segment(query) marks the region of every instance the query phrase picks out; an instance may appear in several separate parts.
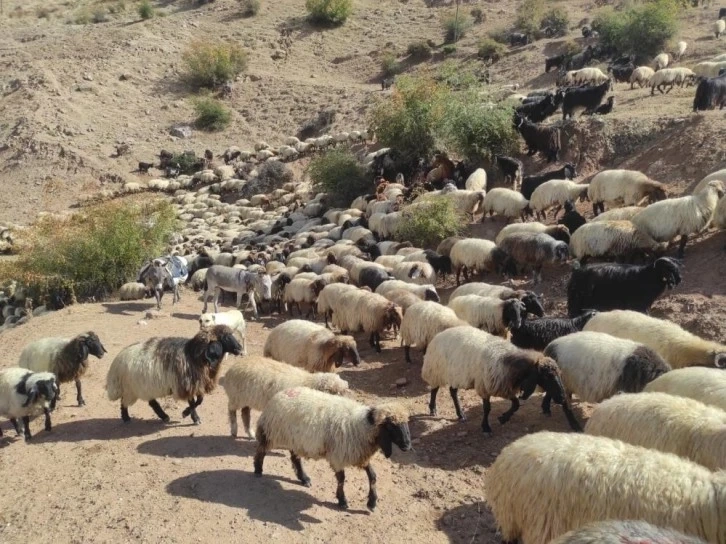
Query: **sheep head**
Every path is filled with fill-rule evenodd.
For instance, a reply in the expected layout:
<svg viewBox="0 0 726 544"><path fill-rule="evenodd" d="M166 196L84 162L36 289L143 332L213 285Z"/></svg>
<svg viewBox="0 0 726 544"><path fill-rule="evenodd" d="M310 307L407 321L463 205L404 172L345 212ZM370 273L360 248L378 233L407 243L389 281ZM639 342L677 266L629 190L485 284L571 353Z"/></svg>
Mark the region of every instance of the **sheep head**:
<svg viewBox="0 0 726 544"><path fill-rule="evenodd" d="M440 302L440 298L434 287L430 287L432 288L427 288L424 293L424 300L427 301Z"/></svg>
<svg viewBox="0 0 726 544"><path fill-rule="evenodd" d="M33 385L27 392L27 401L21 406L26 407L37 404L42 399L49 403L49 409L54 411L59 390L58 386L54 377L36 381Z"/></svg>
<svg viewBox="0 0 726 544"><path fill-rule="evenodd" d="M566 262L569 258L570 254L569 253L569 248L568 244L564 242L559 241L555 243L554 250L554 256L556 261L561 262Z"/></svg>
<svg viewBox="0 0 726 544"><path fill-rule="evenodd" d="M518 329L521 327L523 319L527 312L526 308L523 302L518 299L515 298L504 301L502 312L503 321L506 327L512 329Z"/></svg>
<svg viewBox="0 0 726 544"><path fill-rule="evenodd" d="M407 410L401 405L397 403L383 403L369 409L367 419L370 425L378 427L377 443L387 458L391 457L393 450L393 444L397 445L402 451L409 451L411 448L411 437L408 423L409 415Z"/></svg>
<svg viewBox="0 0 726 544"><path fill-rule="evenodd" d="M392 326L400 328L402 321L402 311L401 307L392 302L387 305L385 310L384 327L389 328Z"/></svg>
<svg viewBox="0 0 726 544"><path fill-rule="evenodd" d="M323 346L323 355L324 361L328 363L333 362L335 367L339 367L345 362L350 362L355 366L360 365L360 358L355 340L352 336L342 335L338 335L328 339Z"/></svg>
<svg viewBox="0 0 726 544"><path fill-rule="evenodd" d="M74 340L74 342L78 351L78 356L80 361L84 361L88 358L89 353L100 359L104 357L102 356L107 352L105 348L102 344L98 336L93 331L89 331L78 336Z"/></svg>
<svg viewBox="0 0 726 544"><path fill-rule="evenodd" d="M527 312L537 316L538 317L542 317L544 314L544 308L540 297L531 291L523 291L518 298L524 303L526 308Z"/></svg>
<svg viewBox="0 0 726 544"><path fill-rule="evenodd" d="M231 328L225 325L216 325L208 329L200 331L191 339L187 343L185 350L191 363L197 366L201 366L208 365L213 371L217 369L225 354L230 353L238 356L242 350L241 344L237 341Z"/></svg>
<svg viewBox="0 0 726 544"><path fill-rule="evenodd" d="M540 356L536 364L536 381L535 386L539 385L552 399L556 404L563 405L566 401L566 395L560 371L555 361L548 357Z"/></svg>
<svg viewBox="0 0 726 544"><path fill-rule="evenodd" d="M653 266L655 270L660 276L661 280L668 289L672 289L681 282L680 267L680 263L674 259L667 257L661 257L654 262Z"/></svg>

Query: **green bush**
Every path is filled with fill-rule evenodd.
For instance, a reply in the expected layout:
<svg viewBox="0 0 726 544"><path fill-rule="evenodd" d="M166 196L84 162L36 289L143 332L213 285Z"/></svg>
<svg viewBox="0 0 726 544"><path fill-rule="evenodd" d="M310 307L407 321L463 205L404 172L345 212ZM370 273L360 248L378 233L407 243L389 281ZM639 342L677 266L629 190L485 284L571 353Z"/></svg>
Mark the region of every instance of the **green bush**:
<svg viewBox="0 0 726 544"><path fill-rule="evenodd" d="M193 104L197 115L195 122L195 126L200 129L211 131L220 131L225 129L229 124L231 120L231 112L220 101L210 97L200 97L195 99Z"/></svg>
<svg viewBox="0 0 726 544"><path fill-rule="evenodd" d="M497 62L502 57L506 51L506 48L503 44L499 43L491 38L483 38L478 45L478 57L487 61Z"/></svg>
<svg viewBox="0 0 726 544"><path fill-rule="evenodd" d="M255 15L258 13L261 6L260 0L240 0L241 8L241 14L246 17L250 17Z"/></svg>
<svg viewBox="0 0 726 544"><path fill-rule="evenodd" d="M473 24L472 19L463 14L459 14L458 19L455 14L450 14L445 16L442 22L444 30L444 38L446 43L454 43L462 38Z"/></svg>
<svg viewBox="0 0 726 544"><path fill-rule="evenodd" d="M517 11L518 14L514 25L517 30L528 35L528 36L533 37L537 35L543 20L545 7L544 0L523 0Z"/></svg>
<svg viewBox="0 0 726 544"><path fill-rule="evenodd" d="M115 202L107 203L70 218L46 218L30 229L24 241L28 248L17 260L0 268L0 282L13 279L28 287L30 295L37 303L59 290L70 291L73 298L106 297L125 282L134 280L144 260L163 254L170 235L176 227L176 212L169 202L162 200L141 204Z"/></svg>
<svg viewBox="0 0 726 544"><path fill-rule="evenodd" d="M327 193L329 203L334 206L348 206L355 198L372 190L372 184L363 167L351 151L340 149L334 149L316 157L310 163L307 170L310 178L317 189Z"/></svg>
<svg viewBox="0 0 726 544"><path fill-rule="evenodd" d="M173 155L169 162L172 165L178 164L179 166L180 174L187 175L192 175L200 170L200 159L198 159L193 151L186 151L184 152Z"/></svg>
<svg viewBox="0 0 726 544"><path fill-rule="evenodd" d="M441 50L444 55L450 55L456 53L457 49L456 45L452 44L447 44L443 46Z"/></svg>
<svg viewBox="0 0 726 544"><path fill-rule="evenodd" d="M428 248L433 248L445 238L461 234L465 227L465 219L455 208L452 200L444 198L437 198L429 201L413 204L403 209L402 216L395 234L396 239L402 241L409 241L417 247Z"/></svg>
<svg viewBox="0 0 726 544"><path fill-rule="evenodd" d="M570 22L566 11L563 8L557 7L548 11L544 16L541 22L541 28L550 28L553 33L548 37L560 37L568 35Z"/></svg>
<svg viewBox="0 0 726 544"><path fill-rule="evenodd" d="M408 46L407 51L408 55L414 59L419 60L424 60L430 58L432 53L431 48L427 42L422 40L411 42Z"/></svg>
<svg viewBox="0 0 726 544"><path fill-rule="evenodd" d="M465 67L453 60L447 60L441 64L435 76L436 81L441 83L451 90L459 91L481 86L481 80L474 71Z"/></svg>
<svg viewBox="0 0 726 544"><path fill-rule="evenodd" d="M352 10L352 0L306 0L306 6L311 22L333 26L343 24L351 14Z"/></svg>
<svg viewBox="0 0 726 544"><path fill-rule="evenodd" d="M510 32L504 27L499 27L489 32L488 35L490 38L498 43L504 44L508 44L509 40Z"/></svg>
<svg viewBox="0 0 726 544"><path fill-rule="evenodd" d="M147 20L153 17L155 13L152 4L147 0L143 0L138 7L138 13L142 20Z"/></svg>
<svg viewBox="0 0 726 544"><path fill-rule="evenodd" d="M637 4L623 11L604 10L595 17L592 27L597 29L600 34L600 41L603 45L615 48L621 54L634 54L641 60L652 57L661 52L669 40L674 37L678 29L678 18L680 7L676 0L653 0L652 2Z"/></svg>
<svg viewBox="0 0 726 544"><path fill-rule="evenodd" d="M395 54L391 52L385 52L381 58L381 71L384 77L389 77L401 73L403 68L400 62L396 58Z"/></svg>
<svg viewBox="0 0 726 544"><path fill-rule="evenodd" d="M186 67L186 78L190 84L196 87L204 87L213 88L232 80L247 69L247 54L238 44L227 42L216 42L194 41L183 55L183 61Z"/></svg>
<svg viewBox="0 0 726 544"><path fill-rule="evenodd" d="M571 57L577 54L581 51L581 47L573 40L567 40L564 44L561 52L567 56L567 57Z"/></svg>
<svg viewBox="0 0 726 544"><path fill-rule="evenodd" d="M481 23L486 21L487 19L486 13L485 13L479 8L475 8L471 10L470 14L473 20L474 25L475 24L481 24Z"/></svg>

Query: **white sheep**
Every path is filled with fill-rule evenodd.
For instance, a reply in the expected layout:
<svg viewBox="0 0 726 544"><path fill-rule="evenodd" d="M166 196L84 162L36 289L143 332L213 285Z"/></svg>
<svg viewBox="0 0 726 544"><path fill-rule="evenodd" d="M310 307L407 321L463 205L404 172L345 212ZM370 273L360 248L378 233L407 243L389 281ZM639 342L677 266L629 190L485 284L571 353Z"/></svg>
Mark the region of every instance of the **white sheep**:
<svg viewBox="0 0 726 544"><path fill-rule="evenodd" d="M524 222L529 211L529 202L520 192L505 188L494 188L487 193L482 201L480 208L485 217L487 213L490 215L497 214L505 217L509 219L519 219Z"/></svg>
<svg viewBox="0 0 726 544"><path fill-rule="evenodd" d="M637 82L640 88L650 85L650 81L655 72L653 69L647 66L641 66L636 68L632 73L629 81L631 85L632 90Z"/></svg>
<svg viewBox="0 0 726 544"><path fill-rule="evenodd" d="M30 417L43 413L45 414L45 431L52 431L50 412L56 407L58 388L55 375L50 372L32 372L24 368L11 367L0 371L0 414L9 418L18 435L22 434L17 420L21 418L24 437L27 442L32 438L30 431ZM3 433L0 429L0 438Z"/></svg>
<svg viewBox="0 0 726 544"><path fill-rule="evenodd" d="M707 227L710 222L719 199L724 195L724 189L718 181L710 181L706 189L696 194L662 201L651 204L632 218L632 223L640 230L658 242L669 242L680 235L680 242L677 256L682 259L689 234L690 235L699 233Z"/></svg>
<svg viewBox="0 0 726 544"><path fill-rule="evenodd" d="M298 313L302 315L301 304L309 308L306 317L315 316L316 303L318 295L327 284L325 280L320 276L314 275L311 279L304 274L298 274L285 286L283 296L283 301L285 308L292 317L292 306L296 305L298 309Z"/></svg>
<svg viewBox="0 0 726 544"><path fill-rule="evenodd" d="M289 320L273 328L268 336L263 349L263 356L272 358L305 369L310 372L329 372L342 365L345 360L351 362L356 366L361 363L355 341L351 336L336 335L324 327L304 320Z"/></svg>
<svg viewBox="0 0 726 544"><path fill-rule="evenodd" d="M717 407L709 406L693 399L656 392L618 395L599 404L592 413L585 428L587 434L612 438L632 444L675 454L688 459L715 471L726 468L726 412Z"/></svg>
<svg viewBox="0 0 726 544"><path fill-rule="evenodd" d="M596 314L585 326L582 330L600 332L641 343L655 351L675 369L696 366L703 366L721 369L726 369L726 346L712 341L706 340L686 331L671 321L655 318L638 312L627 310L614 310Z"/></svg>
<svg viewBox="0 0 726 544"><path fill-rule="evenodd" d="M403 451L411 450L411 439L408 424L408 411L400 405L393 403L383 403L370 407L347 398L328 394L303 387L297 387L278 392L267 404L258 421L257 430L258 447L254 460L254 469L257 476L262 476L264 458L269 450L276 449L289 450L296 475L302 484L310 487L310 479L303 470L301 458L326 459L335 473L338 484L336 494L339 507L346 509L348 505L344 490L345 468L351 466L363 467L369 479L368 508L373 511L377 504L376 475L369 461L380 448L388 459L392 454L392 447L394 443Z"/></svg>
<svg viewBox="0 0 726 544"><path fill-rule="evenodd" d="M691 194L695 194L705 189L708 185L710 181L715 180L719 180L722 184L726 184L726 168L724 168L713 172L704 177L696 186Z"/></svg>
<svg viewBox="0 0 726 544"><path fill-rule="evenodd" d="M410 306L403 317L400 332L406 361L411 364L410 349L413 345L425 353L429 344L437 334L449 328L469 324L457 316L453 309L441 305L435 302L423 301Z"/></svg>
<svg viewBox="0 0 726 544"><path fill-rule="evenodd" d="M354 292L349 291L341 295L339 299L339 306L333 310L333 324L345 333L350 332L361 331L368 335L370 344L379 353L381 352L380 335L382 331L392 328L396 331L400 328L402 319L402 310L397 305L381 295L364 291Z"/></svg>
<svg viewBox="0 0 726 544"><path fill-rule="evenodd" d="M458 419L462 421L466 419L459 404L457 389L474 389L483 400L484 412L482 423L482 432L491 434L488 418L490 410L490 396L511 400L511 408L497 418L502 425L520 408L518 395L521 391L523 400L529 398L538 385L559 404L562 404L567 418L575 430L579 430L579 426L572 415L566 399L559 371L554 361L535 351L520 349L509 342L467 325L446 329L435 336L429 345L425 355L421 374L424 381L432 387L429 405L430 415L436 415L436 397L440 386L449 386Z"/></svg>
<svg viewBox="0 0 726 544"><path fill-rule="evenodd" d="M647 197L653 202L667 198L665 185L651 179L646 175L638 171L619 169L601 171L592 178L588 187L588 198L592 203L593 211L596 216L605 210L605 203L610 208L614 208L620 205L629 206L634 206Z"/></svg>
<svg viewBox="0 0 726 544"><path fill-rule="evenodd" d="M480 275L486 272L498 272L502 269L506 256L493 241L475 238L466 238L456 242L451 249L450 255L452 270L456 270L456 281L458 286L460 283L460 275L463 270L465 281L468 281L469 274L473 274L476 270Z"/></svg>
<svg viewBox="0 0 726 544"><path fill-rule="evenodd" d="M590 257L622 257L631 256L637 253L658 251L665 248L665 244L660 244L648 235L636 227L632 222L627 220L617 221L603 221L588 222L580 227L572 234L570 242L570 252L575 259L584 260Z"/></svg>
<svg viewBox="0 0 726 544"><path fill-rule="evenodd" d="M663 93L663 88L668 87L668 89L665 94L670 92L676 84L683 81L683 76L681 72L675 69L667 68L656 72L652 77L650 81L651 91L651 96L653 96L656 89L657 88L662 95Z"/></svg>
<svg viewBox="0 0 726 544"><path fill-rule="evenodd" d="M457 297L449 302L449 307L455 312L457 316L476 328L481 329L493 335L506 336L508 329L513 328L519 328L526 313L526 308L523 302L516 298L504 300L492 297L485 297L474 294Z"/></svg>
<svg viewBox="0 0 726 544"><path fill-rule="evenodd" d="M328 319L332 317L334 308L337 304L338 298L345 292L359 289L356 286L344 283L331 283L333 284L326 285L318 295L316 306L318 315L324 315L325 324L326 328L328 325Z"/></svg>
<svg viewBox="0 0 726 544"><path fill-rule="evenodd" d="M487 187L487 176L486 171L482 168L478 168L465 180L465 189L472 191L486 191Z"/></svg>
<svg viewBox="0 0 726 544"><path fill-rule="evenodd" d="M421 299L417 295L410 291L402 289L391 289L393 290L388 290L384 296L401 308L402 315L404 315L408 307L421 301Z"/></svg>
<svg viewBox="0 0 726 544"><path fill-rule="evenodd" d="M721 35L725 33L726 31L726 21L723 19L719 19L714 23L713 28L716 39L719 39Z"/></svg>
<svg viewBox="0 0 726 544"><path fill-rule="evenodd" d="M568 200L573 201L583 201L587 198L588 184L581 184L568 180L549 180L536 188L533 192L529 201L529 206L538 218L546 219L546 211L553 206L556 207L554 214L555 218L560 210Z"/></svg>
<svg viewBox="0 0 726 544"><path fill-rule="evenodd" d="M481 296L492 297L498 298L504 300L516 298L522 301L527 309L528 313L541 317L544 315L544 308L539 296L531 291L517 290L504 286L493 285L481 282L473 282L468 284L458 287L449 295L449 303L461 296L473 294Z"/></svg>
<svg viewBox="0 0 726 544"><path fill-rule="evenodd" d="M722 369L701 367L691 367L673 370L661 376L647 385L643 391L650 392L661 392L694 399L708 405L714 406L726 411L726 373Z"/></svg>
<svg viewBox="0 0 726 544"><path fill-rule="evenodd" d="M547 234L558 240L569 239L569 230L563 225L548 225L538 222L529 222L525 223L517 223L504 226L499 232L495 239L495 243L498 247L504 239L509 236L514 234L523 232L538 233L542 233Z"/></svg>
<svg viewBox="0 0 726 544"><path fill-rule="evenodd" d="M655 72L664 69L668 66L670 61L670 57L668 53L659 53L654 59L653 63Z"/></svg>
<svg viewBox="0 0 726 544"><path fill-rule="evenodd" d="M602 72L599 68L593 67L587 67L576 71L572 76L575 84L579 85L583 85L585 84L593 86L601 85L603 83L608 80L608 75Z"/></svg>
<svg viewBox="0 0 726 544"><path fill-rule="evenodd" d="M688 42L680 40L682 41L677 42L675 56L678 61L680 61L682 57L685 53L687 49L687 43Z"/></svg>
<svg viewBox="0 0 726 544"><path fill-rule="evenodd" d="M130 282L126 283L119 288L119 298L121 301L140 300L144 299L146 294L146 288L144 284L137 282Z"/></svg>
<svg viewBox="0 0 726 544"><path fill-rule="evenodd" d="M420 285L427 284L435 284L437 279L436 273L431 265L427 262L417 262L405 261L393 266L392 273L394 278L403 281Z"/></svg>
<svg viewBox="0 0 726 544"><path fill-rule="evenodd" d="M238 310L230 310L230 311L215 313L204 313L199 316L200 330L208 330L217 325L226 325L232 330L239 341L241 345L241 356L247 356L246 343L246 324L242 312Z"/></svg>
<svg viewBox="0 0 726 544"><path fill-rule="evenodd" d="M386 296L389 291L399 289L410 291L422 300L439 302L440 298L434 286L432 285L418 285L398 280L387 280L379 285L376 289L375 293Z"/></svg>
<svg viewBox="0 0 726 544"><path fill-rule="evenodd" d="M228 399L228 410L231 436L237 437L237 411L241 411L242 422L248 437L255 438L250 426L250 413L252 409L260 411L277 392L293 387L302 386L332 394L341 394L348 390L348 382L333 373L310 373L302 369L264 357L254 356L233 364L219 382L224 389Z"/></svg>
<svg viewBox="0 0 726 544"><path fill-rule="evenodd" d="M643 521L627 520L607 520L609 521L594 522L568 532L553 540L548 544L622 544L626 542L630 543L689 544L708 544L699 538L689 536L682 533L666 527L656 527Z"/></svg>
<svg viewBox="0 0 726 544"><path fill-rule="evenodd" d="M601 213L591 219L590 222L615 221L630 221L632 217L643 209L641 206L627 206L625 207L611 209Z"/></svg>
<svg viewBox="0 0 726 544"><path fill-rule="evenodd" d="M574 433L537 432L525 436L504 447L495 461L487 470L485 482L488 503L494 515L503 541L533 544L548 544L556 537L591 522L612 519L638 519L660 526L666 526L703 539L714 544L726 541L726 472L715 472L675 455L628 444L607 438Z"/></svg>
<svg viewBox="0 0 726 544"><path fill-rule="evenodd" d="M693 67L694 74L698 77L702 77L706 78L717 77L719 72L722 68L726 68L726 60L722 61L704 61L700 62Z"/></svg>

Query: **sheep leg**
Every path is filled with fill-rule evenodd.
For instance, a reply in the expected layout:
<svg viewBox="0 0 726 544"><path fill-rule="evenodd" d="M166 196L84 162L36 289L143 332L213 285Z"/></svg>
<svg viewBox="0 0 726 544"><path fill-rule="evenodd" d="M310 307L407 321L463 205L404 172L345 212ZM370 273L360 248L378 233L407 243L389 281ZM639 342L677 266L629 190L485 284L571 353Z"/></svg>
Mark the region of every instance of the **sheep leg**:
<svg viewBox="0 0 726 544"><path fill-rule="evenodd" d="M21 430L18 424L18 422L16 418L10 418L10 421L12 425L18 436L21 434Z"/></svg>
<svg viewBox="0 0 726 544"><path fill-rule="evenodd" d="M369 510L373 511L377 504L377 498L378 500L376 485L377 481L377 477L375 472L370 464L363 468L368 476L369 482L369 492L367 506Z"/></svg>
<svg viewBox="0 0 726 544"><path fill-rule="evenodd" d="M217 287L214 289L213 302L215 313L218 313L218 300L220 296L222 290ZM204 311L206 312L206 300L205 303L205 307Z"/></svg>
<svg viewBox="0 0 726 544"><path fill-rule="evenodd" d="M429 412L431 416L437 416L436 401L437 394L439 390L439 387L437 387L432 389L430 393Z"/></svg>
<svg viewBox="0 0 726 544"><path fill-rule="evenodd" d="M570 402L565 400L562 405L563 410L566 418L569 424L573 431L578 432L583 432L582 428L580 424L575 417L572 411Z"/></svg>
<svg viewBox="0 0 726 544"><path fill-rule="evenodd" d="M304 471L303 466L302 468L301 458L292 451L290 451L291 456L291 460L296 476L302 484L306 487L311 487L311 481L308 475Z"/></svg>
<svg viewBox="0 0 726 544"><path fill-rule="evenodd" d="M551 395L549 393L545 393L541 405L543 414L549 416L551 416L551 407L550 409L552 399Z"/></svg>
<svg viewBox="0 0 726 544"><path fill-rule="evenodd" d="M77 397L78 407L86 405L86 403L82 396L82 387L80 379L76 378L75 383L77 391Z"/></svg>
<svg viewBox="0 0 726 544"><path fill-rule="evenodd" d="M52 424L51 420L50 411L48 408L44 408L45 422L45 430L49 432L52 430Z"/></svg>
<svg viewBox="0 0 726 544"><path fill-rule="evenodd" d="M481 426L484 433L491 435L492 431L488 421L488 419L491 409L490 397L484 397L482 403L483 401L483 417Z"/></svg>
<svg viewBox="0 0 726 544"><path fill-rule="evenodd" d="M458 419L461 422L466 421L466 417L463 413L459 402L458 393L458 389L451 387L449 389L453 402Z"/></svg>
<svg viewBox="0 0 726 544"><path fill-rule="evenodd" d="M232 410L228 410L228 415L230 426L230 433L233 438L236 438L238 429L237 426L237 415L236 410ZM245 430L248 430L247 426Z"/></svg>
<svg viewBox="0 0 726 544"><path fill-rule="evenodd" d="M244 428L249 438L253 439L255 436L254 431L251 430L250 419L250 413L251 411L249 407L245 407L241 409L241 416ZM235 420L235 426L236 424L236 418Z"/></svg>
<svg viewBox="0 0 726 544"><path fill-rule="evenodd" d="M344 492L345 474L344 469L335 473L337 481L336 499L338 499L338 506L342 509L347 509L348 505L346 497Z"/></svg>
<svg viewBox="0 0 726 544"><path fill-rule="evenodd" d="M511 406L509 410L499 416L498 419L501 424L505 424L520 407L519 399L515 396L509 400L511 400Z"/></svg>
<svg viewBox="0 0 726 544"><path fill-rule="evenodd" d="M122 421L125 423L130 423L131 419L128 412L128 407L127 407L122 404L121 407L121 413Z"/></svg>
<svg viewBox="0 0 726 544"><path fill-rule="evenodd" d="M188 401L189 407L188 406L189 411L189 415L191 415L192 420L195 425L200 425L201 421L196 411L197 404L193 399ZM182 415L185 417L185 413L188 409L185 409ZM198 402L201 404L201 401Z"/></svg>
<svg viewBox="0 0 726 544"><path fill-rule="evenodd" d="M168 415L164 411L155 399L151 399L148 403L158 417L165 423L169 423L170 419ZM123 413L123 407L122 410Z"/></svg>
<svg viewBox="0 0 726 544"><path fill-rule="evenodd" d="M460 284L460 280L461 268L457 268L456 273L456 283L458 287Z"/></svg>
<svg viewBox="0 0 726 544"><path fill-rule="evenodd" d="M268 443L267 438L265 433L258 428L257 438L258 442L258 446L257 451L254 458L254 472L257 477L261 477L263 472L263 467L264 459L268 450Z"/></svg>
<svg viewBox="0 0 726 544"><path fill-rule="evenodd" d="M404 346L404 349L405 359L407 363L411 364L412 362L410 355L410 346Z"/></svg>
<svg viewBox="0 0 726 544"><path fill-rule="evenodd" d="M679 248L677 254L677 255L679 259L683 259L684 255L685 248L688 240L688 236L684 234L684 235L681 236L680 241Z"/></svg>
<svg viewBox="0 0 726 544"><path fill-rule="evenodd" d="M23 416L22 419L23 424L24 428L24 437L25 441L29 441L32 437L30 431L30 426L29 422L30 420L29 416Z"/></svg>
<svg viewBox="0 0 726 544"><path fill-rule="evenodd" d="M258 311L255 298L255 294L252 290L249 294L249 298L251 306L252 306L253 314L255 319L258 319ZM299 304L298 306L298 311L299 309Z"/></svg>

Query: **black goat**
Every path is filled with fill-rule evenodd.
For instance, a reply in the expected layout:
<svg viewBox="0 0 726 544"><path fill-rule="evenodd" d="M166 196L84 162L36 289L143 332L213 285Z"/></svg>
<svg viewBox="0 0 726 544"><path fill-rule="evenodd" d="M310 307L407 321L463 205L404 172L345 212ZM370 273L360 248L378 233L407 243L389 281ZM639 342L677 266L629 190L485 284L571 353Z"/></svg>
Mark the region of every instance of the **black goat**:
<svg viewBox="0 0 726 544"><path fill-rule="evenodd" d="M726 18L726 8L720 8L719 11L718 15L718 19L725 18Z"/></svg>
<svg viewBox="0 0 726 544"><path fill-rule="evenodd" d="M598 106L593 110L587 110L583 113L586 115L605 115L611 113L613 109L615 102L615 96L610 96L605 103Z"/></svg>
<svg viewBox="0 0 726 544"><path fill-rule="evenodd" d="M528 44L530 40L528 35L523 33L512 33L509 38L510 46L514 47L518 45L524 46Z"/></svg>
<svg viewBox="0 0 726 544"><path fill-rule="evenodd" d="M612 86L612 80L610 78L598 86L589 86L571 89L565 92L562 102L563 120L573 116L575 110L581 108L588 110L594 110L601 104L603 99Z"/></svg>
<svg viewBox="0 0 726 544"><path fill-rule="evenodd" d="M647 265L618 264L612 263L590 265L573 270L567 289L568 299L568 316L573 317L579 315L585 309L595 309L603 311L618 309L627 309L647 313L655 300L667 289L671 289L681 283L680 262L668 257L662 257Z"/></svg>
<svg viewBox="0 0 726 544"><path fill-rule="evenodd" d="M561 142L560 129L557 127L551 127L539 126L529 121L515 112L514 124L523 138L528 148L528 155L531 156L538 152L546 156L548 162L558 161L559 157L559 152L561 148Z"/></svg>
<svg viewBox="0 0 726 544"><path fill-rule="evenodd" d="M589 38L592 33L592 29L588 26L586 25L581 28L581 33L584 38Z"/></svg>
<svg viewBox="0 0 726 544"><path fill-rule="evenodd" d="M574 203L568 200L564 205L565 214L558 220L558 224L566 226L571 235L580 227L586 223L586 221L584 217L576 211Z"/></svg>
<svg viewBox="0 0 726 544"><path fill-rule="evenodd" d="M566 62L567 58L567 55L563 53L564 54L555 55L550 57L546 57L545 62L545 72L547 73L553 68L559 68L562 64Z"/></svg>
<svg viewBox="0 0 726 544"><path fill-rule="evenodd" d="M612 76L615 82L628 83L633 72L635 68L634 63L630 63L623 65L615 64L608 66L607 70Z"/></svg>
<svg viewBox="0 0 726 544"><path fill-rule="evenodd" d="M159 169L164 170L169 166L171 166L171 162L174 156L173 153L162 149L159 154L160 162Z"/></svg>
<svg viewBox="0 0 726 544"><path fill-rule="evenodd" d="M141 160L138 164L138 171L142 173L148 173L149 169L153 167L154 165L153 163L141 162Z"/></svg>
<svg viewBox="0 0 726 544"><path fill-rule="evenodd" d="M394 82L394 78L392 77L388 77L390 78L384 78L381 82L381 90L385 90L390 89Z"/></svg>
<svg viewBox="0 0 726 544"><path fill-rule="evenodd" d="M452 265L450 257L446 255L439 255L435 250L426 249L424 253L428 262L437 274L439 276L443 278L448 274L452 273Z"/></svg>
<svg viewBox="0 0 726 544"><path fill-rule="evenodd" d="M531 197L531 196L535 189L547 181L555 179L574 179L577 175L576 169L574 165L570 163L566 163L562 168L544 173L535 175L527 176L523 178L520 192L528 201Z"/></svg>
<svg viewBox="0 0 726 544"><path fill-rule="evenodd" d="M697 87L693 105L693 111L706 110L715 109L717 105L721 110L726 104L726 74L713 78L708 78L701 80Z"/></svg>
<svg viewBox="0 0 726 544"><path fill-rule="evenodd" d="M530 349L541 351L552 341L563 336L581 331L589 320L599 312L593 310L589 310L574 318L543 318L532 320L523 319L520 327L516 329L512 328L510 341L516 346L525 349Z"/></svg>
<svg viewBox="0 0 726 544"><path fill-rule="evenodd" d="M524 103L516 108L516 111L521 115L533 122L538 123L543 121L550 116L553 115L559 106L562 98L560 94L548 94L541 98L536 102Z"/></svg>
<svg viewBox="0 0 726 544"><path fill-rule="evenodd" d="M593 57L594 53L594 49L590 44L583 51L570 57L568 61L564 64L567 70L575 70L583 68Z"/></svg>
<svg viewBox="0 0 726 544"><path fill-rule="evenodd" d="M504 182L508 183L511 181L516 191L517 182L521 183L523 176L523 165L520 160L507 156L495 155L495 161L504 176Z"/></svg>

